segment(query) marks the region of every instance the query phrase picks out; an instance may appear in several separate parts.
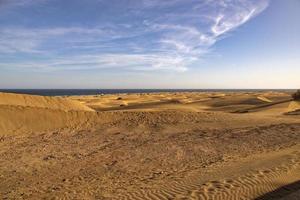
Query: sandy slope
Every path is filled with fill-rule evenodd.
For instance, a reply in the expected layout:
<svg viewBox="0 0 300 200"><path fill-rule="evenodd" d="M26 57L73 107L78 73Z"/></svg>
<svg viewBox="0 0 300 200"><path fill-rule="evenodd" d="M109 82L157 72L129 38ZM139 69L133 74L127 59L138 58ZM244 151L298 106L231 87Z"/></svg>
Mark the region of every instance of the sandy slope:
<svg viewBox="0 0 300 200"><path fill-rule="evenodd" d="M170 93L91 96L81 96L66 98L51 98L4 94L0 94L0 157L0 196L5 199L50 199L54 198L79 199L253 199L296 199L298 195L297 183L300 179L300 119L298 114L289 115L285 113L300 109L299 102L289 102L290 97L288 93L270 92L266 93ZM102 112L91 112L88 106ZM235 113L238 110L248 111L243 113Z"/></svg>
<svg viewBox="0 0 300 200"><path fill-rule="evenodd" d="M289 104L288 108L288 112L292 112L299 111L300 109L300 102L294 101L293 101Z"/></svg>
<svg viewBox="0 0 300 200"><path fill-rule="evenodd" d="M4 93L0 93L0 136L9 134L14 133L23 133L39 131L44 130L53 130L62 128L69 127L73 128L82 126L90 121L88 116L92 116L94 114L89 114L86 112L94 112L94 110L80 103L80 102L59 97L47 97L27 95L14 94Z"/></svg>
<svg viewBox="0 0 300 200"><path fill-rule="evenodd" d="M7 106L32 107L30 108L41 108L53 110L72 111L93 111L92 109L86 106L81 104L80 102L71 100L65 98L57 97L50 97L36 96L30 95L16 94L4 93L0 93L0 106L6 105Z"/></svg>

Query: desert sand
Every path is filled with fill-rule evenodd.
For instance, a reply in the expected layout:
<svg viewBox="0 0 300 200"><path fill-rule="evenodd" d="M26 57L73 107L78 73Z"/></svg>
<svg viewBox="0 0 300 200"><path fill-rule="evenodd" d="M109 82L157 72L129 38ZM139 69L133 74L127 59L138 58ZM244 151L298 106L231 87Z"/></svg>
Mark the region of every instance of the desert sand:
<svg viewBox="0 0 300 200"><path fill-rule="evenodd" d="M48 97L0 93L0 199L208 199L214 200L239 199L274 199L279 200L300 199L300 102L292 101L289 92L269 91L271 92L198 92L100 95L88 96Z"/></svg>

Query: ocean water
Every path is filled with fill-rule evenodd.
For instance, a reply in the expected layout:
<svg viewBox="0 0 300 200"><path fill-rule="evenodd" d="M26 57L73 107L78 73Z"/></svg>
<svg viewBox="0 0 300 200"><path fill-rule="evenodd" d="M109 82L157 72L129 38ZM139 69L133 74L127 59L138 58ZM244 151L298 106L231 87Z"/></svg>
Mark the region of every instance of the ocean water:
<svg viewBox="0 0 300 200"><path fill-rule="evenodd" d="M0 89L0 92L14 93L23 94L37 95L48 96L62 96L83 95L89 95L110 94L131 93L145 93L166 92L244 92L249 92L270 91L294 91L288 89L284 90L268 89L249 89L245 90L241 89L225 89L227 90L221 89Z"/></svg>

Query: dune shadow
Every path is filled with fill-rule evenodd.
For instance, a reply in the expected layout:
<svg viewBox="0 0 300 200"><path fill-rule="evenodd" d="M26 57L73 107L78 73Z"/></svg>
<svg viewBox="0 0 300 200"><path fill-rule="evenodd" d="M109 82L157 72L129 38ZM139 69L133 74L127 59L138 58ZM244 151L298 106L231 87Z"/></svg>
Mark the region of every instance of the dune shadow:
<svg viewBox="0 0 300 200"><path fill-rule="evenodd" d="M256 200L277 200L279 199L287 196L298 191L299 193L300 189L300 181L299 181L286 185L275 190L271 192L265 194L255 199Z"/></svg>

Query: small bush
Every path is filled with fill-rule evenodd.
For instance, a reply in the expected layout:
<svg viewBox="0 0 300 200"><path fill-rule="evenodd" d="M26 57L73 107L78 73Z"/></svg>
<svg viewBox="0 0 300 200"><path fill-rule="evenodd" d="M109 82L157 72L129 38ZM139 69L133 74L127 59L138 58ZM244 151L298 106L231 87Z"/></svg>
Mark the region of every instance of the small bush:
<svg viewBox="0 0 300 200"><path fill-rule="evenodd" d="M292 93L292 98L295 100L299 101L300 99L300 90L297 90L297 93L296 91L293 95Z"/></svg>

